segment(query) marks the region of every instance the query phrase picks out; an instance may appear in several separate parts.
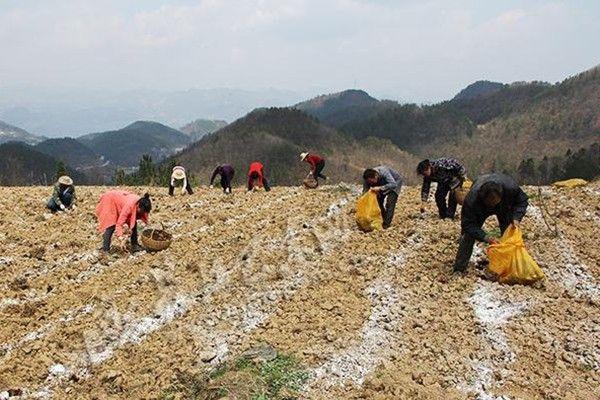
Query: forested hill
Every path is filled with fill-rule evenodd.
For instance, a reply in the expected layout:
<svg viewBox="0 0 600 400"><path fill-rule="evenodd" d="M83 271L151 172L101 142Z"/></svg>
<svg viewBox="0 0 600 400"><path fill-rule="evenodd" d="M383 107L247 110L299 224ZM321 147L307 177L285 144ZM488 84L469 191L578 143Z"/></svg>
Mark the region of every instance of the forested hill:
<svg viewBox="0 0 600 400"><path fill-rule="evenodd" d="M472 98L461 96L457 99L433 105L420 106L413 104L398 105L384 110L363 119L351 120L340 127L340 131L359 139L371 136L388 139L401 148L420 157L430 158L449 155L464 160L473 175L493 170L514 174L524 182L545 183L577 174L589 179L599 175L598 147L600 139L600 70L595 68L553 85L542 82L520 83L511 84ZM573 168L577 164L583 164L583 167Z"/></svg>
<svg viewBox="0 0 600 400"><path fill-rule="evenodd" d="M38 151L33 147L24 143L14 142L0 144L0 186L46 185L54 183L58 174L65 173L71 176L77 184L86 183L86 179L83 175L71 168L60 163L60 161L48 155Z"/></svg>
<svg viewBox="0 0 600 400"><path fill-rule="evenodd" d="M23 129L14 126L0 120L0 144L11 141L23 142L29 144L35 144L45 139L40 136L35 135Z"/></svg>
<svg viewBox="0 0 600 400"><path fill-rule="evenodd" d="M119 130L96 133L83 136L77 139L82 143L115 165L129 167L137 165L142 155L147 154L156 160L162 159L186 147L191 141L189 136L177 130L156 122L146 121L137 121Z"/></svg>
<svg viewBox="0 0 600 400"><path fill-rule="evenodd" d="M256 110L215 133L207 136L172 158L185 166L196 175L207 181L215 166L220 163L230 163L236 168L237 184L245 184L245 175L249 164L256 160L262 161L274 185L297 185L308 171L308 165L300 161L299 154L304 151L315 152L327 158L327 167L325 173L331 178L331 182L343 181L352 182L358 181L364 168L381 164L388 164L397 168L412 179L416 158L381 139L372 138L365 140L357 140L322 124L316 119L297 109L281 108L269 108Z"/></svg>

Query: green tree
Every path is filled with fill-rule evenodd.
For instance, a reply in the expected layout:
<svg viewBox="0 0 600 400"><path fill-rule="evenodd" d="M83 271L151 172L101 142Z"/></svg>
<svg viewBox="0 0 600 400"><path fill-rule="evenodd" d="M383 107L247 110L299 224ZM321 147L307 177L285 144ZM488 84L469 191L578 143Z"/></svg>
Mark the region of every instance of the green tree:
<svg viewBox="0 0 600 400"><path fill-rule="evenodd" d="M61 160L59 160L56 164L56 178L57 180L60 176L67 175L68 175L68 171L65 163Z"/></svg>
<svg viewBox="0 0 600 400"><path fill-rule="evenodd" d="M125 173L123 169L117 169L113 178L114 184L120 186L127 185L127 181Z"/></svg>
<svg viewBox="0 0 600 400"><path fill-rule="evenodd" d="M521 183L536 183L536 179L535 162L531 157L526 160L522 160L517 170Z"/></svg>
<svg viewBox="0 0 600 400"><path fill-rule="evenodd" d="M145 153L140 160L139 165L139 169L136 175L138 179L136 183L142 185L153 185L155 180L156 170L152 160L151 156Z"/></svg>

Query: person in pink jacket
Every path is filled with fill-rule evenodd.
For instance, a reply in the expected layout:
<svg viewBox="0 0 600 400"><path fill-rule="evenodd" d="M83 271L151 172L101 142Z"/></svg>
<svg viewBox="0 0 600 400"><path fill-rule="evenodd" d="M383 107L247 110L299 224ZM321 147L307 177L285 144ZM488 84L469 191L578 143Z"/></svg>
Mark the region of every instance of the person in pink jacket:
<svg viewBox="0 0 600 400"><path fill-rule="evenodd" d="M143 249L138 243L137 230L137 219L141 220L145 223L148 223L148 216L152 207L150 197L148 193L141 197L133 193L121 190L114 190L106 192L102 195L96 209L96 213L99 224L98 230L103 233L103 242L102 251L109 251L113 234L115 232L120 241L118 246L124 250L126 242L123 235L130 229L131 251L135 252ZM124 231L125 224L127 230Z"/></svg>

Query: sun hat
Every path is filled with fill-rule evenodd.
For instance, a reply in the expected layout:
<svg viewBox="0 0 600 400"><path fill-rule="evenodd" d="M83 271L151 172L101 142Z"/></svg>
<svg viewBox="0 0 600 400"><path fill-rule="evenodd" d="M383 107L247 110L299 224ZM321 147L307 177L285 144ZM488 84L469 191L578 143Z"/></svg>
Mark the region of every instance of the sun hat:
<svg viewBox="0 0 600 400"><path fill-rule="evenodd" d="M60 176L58 180L58 183L64 185L69 186L73 184L73 180L68 176L66 175L62 175L64 176Z"/></svg>
<svg viewBox="0 0 600 400"><path fill-rule="evenodd" d="M185 170L184 168L180 166L177 166L173 168L172 174L173 178L180 180L185 178L186 177Z"/></svg>
<svg viewBox="0 0 600 400"><path fill-rule="evenodd" d="M309 153L308 152L304 152L300 154L301 161L304 161L306 157L307 157Z"/></svg>

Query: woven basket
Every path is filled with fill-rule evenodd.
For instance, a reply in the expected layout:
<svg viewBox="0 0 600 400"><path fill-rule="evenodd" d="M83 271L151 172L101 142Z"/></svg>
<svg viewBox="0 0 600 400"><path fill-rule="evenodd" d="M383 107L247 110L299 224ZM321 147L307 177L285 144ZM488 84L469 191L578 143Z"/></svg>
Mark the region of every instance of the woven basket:
<svg viewBox="0 0 600 400"><path fill-rule="evenodd" d="M457 188L453 190L453 194L456 201L456 202L462 206L466 197L469 192L471 187L472 187L473 182L467 179L463 182L462 186Z"/></svg>
<svg viewBox="0 0 600 400"><path fill-rule="evenodd" d="M303 184L306 188L311 189L318 187L318 181L314 177L310 176L303 180Z"/></svg>
<svg viewBox="0 0 600 400"><path fill-rule="evenodd" d="M141 241L143 245L147 250L152 251L161 251L167 249L170 245L172 241L172 235L163 230L159 229L155 229L146 229L142 232L141 237Z"/></svg>

